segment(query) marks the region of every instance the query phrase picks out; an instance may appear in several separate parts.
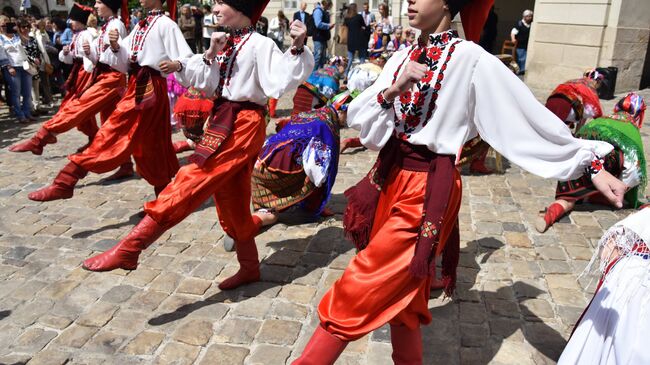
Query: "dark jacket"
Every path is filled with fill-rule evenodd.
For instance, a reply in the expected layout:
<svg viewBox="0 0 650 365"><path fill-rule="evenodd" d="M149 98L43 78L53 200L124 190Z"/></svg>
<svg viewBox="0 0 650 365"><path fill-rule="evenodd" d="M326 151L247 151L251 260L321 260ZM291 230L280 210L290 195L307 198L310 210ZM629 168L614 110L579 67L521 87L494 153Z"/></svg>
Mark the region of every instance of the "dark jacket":
<svg viewBox="0 0 650 365"><path fill-rule="evenodd" d="M307 29L307 36L313 36L315 26L314 23L312 15L307 12L305 12L305 18L304 23ZM300 14L300 11L298 11L294 13L293 20L297 20L302 21Z"/></svg>
<svg viewBox="0 0 650 365"><path fill-rule="evenodd" d="M317 12L322 12L321 23L321 27L316 23L313 36L313 41L323 42L327 42L331 37L329 26L325 26L325 24L330 24L330 13L324 9L319 5L315 8L313 16L315 16Z"/></svg>
<svg viewBox="0 0 650 365"><path fill-rule="evenodd" d="M349 52L361 51L368 48L368 42L366 38L365 31L365 23L363 18L359 13L354 16L349 18L345 18L344 21L345 26L347 26L348 30L347 47Z"/></svg>

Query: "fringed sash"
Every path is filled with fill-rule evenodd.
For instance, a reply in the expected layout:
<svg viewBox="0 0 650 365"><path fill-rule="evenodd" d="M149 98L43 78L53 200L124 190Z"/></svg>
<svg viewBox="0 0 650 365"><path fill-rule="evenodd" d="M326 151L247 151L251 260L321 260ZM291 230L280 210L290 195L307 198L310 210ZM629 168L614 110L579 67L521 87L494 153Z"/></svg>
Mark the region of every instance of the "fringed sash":
<svg viewBox="0 0 650 365"><path fill-rule="evenodd" d="M415 278L422 279L435 274L435 258L443 253L443 281L446 285L446 292L450 295L455 284L455 274L459 253L459 239L457 222L442 222L448 206L454 182L454 156L434 154L424 146L416 146L392 137L381 151L376 162L367 175L356 185L345 191L348 203L344 216L344 227L346 235L360 251L368 245L373 222L381 191L393 166L407 170L428 172L423 208L423 214L414 255L409 266L409 271ZM441 229L444 224L455 225L447 242L439 242Z"/></svg>
<svg viewBox="0 0 650 365"><path fill-rule="evenodd" d="M156 103L156 95L154 90L154 86L152 81L152 77L162 77L160 72L148 66L141 66L136 63L130 63L129 77L135 77L136 82L135 91L135 110L144 110L153 107Z"/></svg>

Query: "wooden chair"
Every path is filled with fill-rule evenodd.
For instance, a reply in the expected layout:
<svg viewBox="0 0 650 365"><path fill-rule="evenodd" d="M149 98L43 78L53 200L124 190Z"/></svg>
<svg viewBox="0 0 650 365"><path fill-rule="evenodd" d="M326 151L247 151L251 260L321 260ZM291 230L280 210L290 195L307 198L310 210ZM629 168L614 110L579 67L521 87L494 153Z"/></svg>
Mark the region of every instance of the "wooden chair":
<svg viewBox="0 0 650 365"><path fill-rule="evenodd" d="M501 51L501 54L508 54L512 55L513 58L516 59L516 42L513 42L509 40L504 40Z"/></svg>

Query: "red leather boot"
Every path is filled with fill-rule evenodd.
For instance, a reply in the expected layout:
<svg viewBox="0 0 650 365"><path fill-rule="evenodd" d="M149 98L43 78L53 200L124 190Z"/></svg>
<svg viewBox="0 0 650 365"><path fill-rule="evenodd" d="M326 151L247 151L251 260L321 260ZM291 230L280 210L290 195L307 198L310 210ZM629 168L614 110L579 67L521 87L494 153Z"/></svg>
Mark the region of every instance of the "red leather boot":
<svg viewBox="0 0 650 365"><path fill-rule="evenodd" d="M391 341L393 349L392 358L395 365L423 365L423 353L421 333L420 328L414 329L410 329L404 325L391 325Z"/></svg>
<svg viewBox="0 0 650 365"><path fill-rule="evenodd" d="M276 110L278 99L273 98L269 98L269 116L275 118L276 116Z"/></svg>
<svg viewBox="0 0 650 365"><path fill-rule="evenodd" d="M176 154L181 153L187 151L193 150L192 145L191 147L187 140L182 140L184 141L177 141L173 143L173 147Z"/></svg>
<svg viewBox="0 0 650 365"><path fill-rule="evenodd" d="M558 203L552 203L547 209L543 218L539 216L536 221L536 228L538 232L543 233L557 221L565 214L564 208Z"/></svg>
<svg viewBox="0 0 650 365"><path fill-rule="evenodd" d="M22 142L14 145L9 148L9 151L14 152L25 152L29 151L36 155L41 155L43 151L44 146L48 144L52 144L57 142L57 138L43 127L41 127L33 137L28 140Z"/></svg>
<svg viewBox="0 0 650 365"><path fill-rule="evenodd" d="M120 268L126 270L135 270L137 267L139 254L163 234L165 231L154 219L147 215L132 229L132 231L116 245L109 250L84 261L82 267L87 270L92 271L109 271Z"/></svg>
<svg viewBox="0 0 650 365"><path fill-rule="evenodd" d="M350 148L354 148L363 147L363 146L360 141L360 138L346 138L341 142L340 153L342 153L346 150Z"/></svg>
<svg viewBox="0 0 650 365"><path fill-rule="evenodd" d="M227 290L234 289L242 285L258 281L260 280L260 275L258 253L254 238L243 241L236 241L235 247L240 268L238 272L234 275L220 283L218 286L221 290Z"/></svg>
<svg viewBox="0 0 650 365"><path fill-rule="evenodd" d="M316 329L310 340L303 351L300 357L291 364L295 365L333 365L347 345L349 343L342 340L331 334L319 325Z"/></svg>
<svg viewBox="0 0 650 365"><path fill-rule="evenodd" d="M106 181L115 181L125 179L133 176L134 174L133 162L129 160L121 165L120 166L117 171L108 177L107 176Z"/></svg>
<svg viewBox="0 0 650 365"><path fill-rule="evenodd" d="M51 185L48 186L33 192L28 195L28 199L36 201L49 201L63 199L68 199L72 197L76 183L87 175L87 171L81 167L70 161L59 173L54 180Z"/></svg>

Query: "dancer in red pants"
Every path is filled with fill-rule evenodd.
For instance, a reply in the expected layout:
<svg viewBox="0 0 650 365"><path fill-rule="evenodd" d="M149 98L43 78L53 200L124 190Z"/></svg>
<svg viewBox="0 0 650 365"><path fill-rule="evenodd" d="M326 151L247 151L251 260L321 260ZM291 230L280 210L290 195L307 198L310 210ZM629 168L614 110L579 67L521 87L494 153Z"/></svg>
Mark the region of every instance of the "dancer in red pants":
<svg viewBox="0 0 650 365"><path fill-rule="evenodd" d="M318 307L320 324L295 364L333 364L347 344L388 323L391 327L392 357L395 364L423 364L420 326L433 321L428 306L430 283L437 257L442 257L442 278L447 295L454 290L460 247L457 215L461 199L461 179L454 165L456 155L466 141L480 134L483 139L512 162L538 175L566 180L580 176L596 157L610 152L613 146L603 142L575 139L560 120L538 102L527 87L497 59L472 42L461 39L451 28L451 20L460 11L466 38L477 41L492 3L488 0L408 0L409 26L422 30L418 43L393 55L374 84L351 102L348 112L348 125L360 131L361 142L370 149L380 150L377 162L364 179L346 192L348 203L344 216L345 231L360 251L351 261L341 277L324 296ZM590 170L594 184L619 205L626 186L605 171Z"/></svg>
<svg viewBox="0 0 650 365"><path fill-rule="evenodd" d="M129 80L126 92L99 131L89 147L81 153L69 156L70 161L60 172L51 185L29 194L30 200L45 201L70 198L79 179L85 177L88 172L105 173L118 167L132 155L135 159L138 173L159 193L171 180L180 167L172 146L169 106L167 95L166 81L162 74L168 73L174 62L169 61L191 56L192 53L176 23L163 13L161 0L143 0L148 12L146 17L141 20L129 36L120 40L119 32L115 28L109 32L109 47L101 54L99 62L129 75Z"/></svg>
<svg viewBox="0 0 650 365"><path fill-rule="evenodd" d="M260 279L259 262L254 238L257 228L253 221L250 210L252 169L265 138L265 105L269 97L279 97L305 80L313 68L314 60L310 51L303 46L307 28L299 21L292 22L290 33L293 39L293 46L283 54L273 41L255 32L254 25L269 0L224 0L215 3L213 13L220 18L220 24L233 30L230 36L220 32L213 33L210 48L202 55L197 55L174 65L178 79L182 84L215 93L213 117L190 159L191 163L181 168L173 182L162 191L156 200L145 204L146 216L130 233L111 249L84 262L84 268L94 271L106 271L119 268L132 270L137 267L139 253L155 241L164 232L184 219L209 197L214 197L221 226L227 234L235 239L240 271L218 285L222 290L231 289Z"/></svg>

